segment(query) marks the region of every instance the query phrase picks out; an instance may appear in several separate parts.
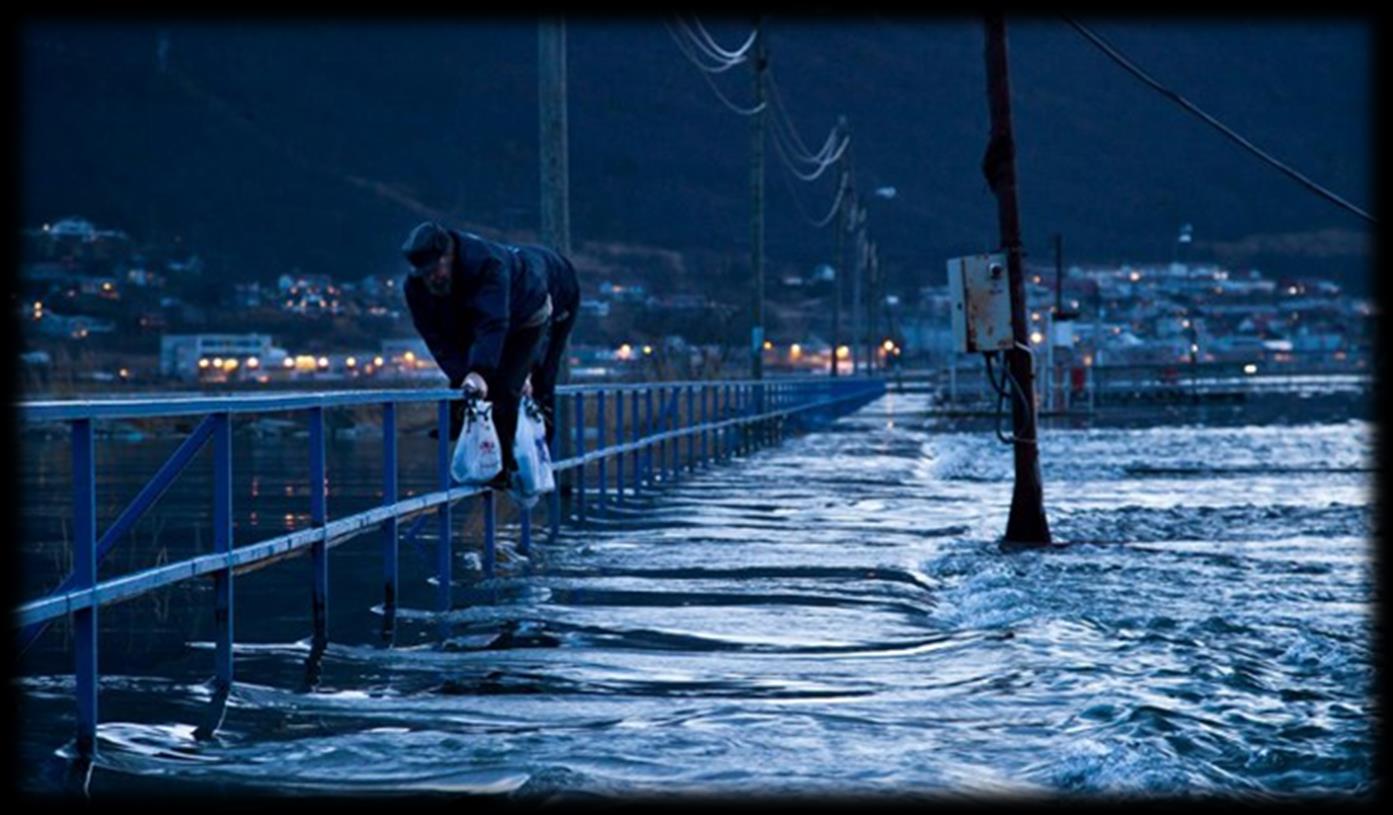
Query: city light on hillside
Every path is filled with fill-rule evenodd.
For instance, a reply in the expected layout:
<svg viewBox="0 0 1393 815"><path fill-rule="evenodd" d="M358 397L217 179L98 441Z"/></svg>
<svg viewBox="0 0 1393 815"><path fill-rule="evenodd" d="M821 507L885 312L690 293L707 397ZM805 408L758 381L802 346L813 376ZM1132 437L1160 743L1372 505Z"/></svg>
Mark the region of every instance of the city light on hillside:
<svg viewBox="0 0 1393 815"><path fill-rule="evenodd" d="M253 356L246 359L246 364L249 369L256 369L260 367L260 361L257 357Z"/></svg>
<svg viewBox="0 0 1393 815"><path fill-rule="evenodd" d="M349 356L351 357L346 358L345 363L346 367L351 368L355 368L357 364L357 361L355 357Z"/></svg>
<svg viewBox="0 0 1393 815"><path fill-rule="evenodd" d="M239 361L233 357L224 361L224 367L228 372L235 370L239 367Z"/></svg>
<svg viewBox="0 0 1393 815"><path fill-rule="evenodd" d="M887 338L882 344L882 348L888 353L894 349L895 345L893 341Z"/></svg>
<svg viewBox="0 0 1393 815"><path fill-rule="evenodd" d="M836 357L840 360L848 358L850 355L850 348L845 345L841 345L836 350Z"/></svg>
<svg viewBox="0 0 1393 815"><path fill-rule="evenodd" d="M793 359L797 359L801 357L802 351L800 344L794 342L790 347L790 357Z"/></svg>
<svg viewBox="0 0 1393 815"><path fill-rule="evenodd" d="M295 363L294 359L290 357L286 357L282 364L284 368L289 369L295 367Z"/></svg>
<svg viewBox="0 0 1393 815"><path fill-rule="evenodd" d="M320 357L317 361L318 367L322 369L328 369L330 362L327 357Z"/></svg>
<svg viewBox="0 0 1393 815"><path fill-rule="evenodd" d="M222 369L224 360L220 357L216 357L213 359L212 366L215 368Z"/></svg>
<svg viewBox="0 0 1393 815"><path fill-rule="evenodd" d="M209 367L210 361L206 358L200 358L198 361L198 367L201 369L205 369Z"/></svg>
<svg viewBox="0 0 1393 815"><path fill-rule="evenodd" d="M763 350L773 350L773 343L769 340L765 340L763 343Z"/></svg>
<svg viewBox="0 0 1393 815"><path fill-rule="evenodd" d="M652 355L653 350L651 345L645 345L641 348L644 355Z"/></svg>
<svg viewBox="0 0 1393 815"><path fill-rule="evenodd" d="M627 343L623 343L618 349L616 353L617 358L621 360L630 360L633 355L633 349L631 345Z"/></svg>
<svg viewBox="0 0 1393 815"><path fill-rule="evenodd" d="M1250 363L1244 365L1243 370L1245 374L1250 375L1256 374L1257 370L1258 370L1256 364Z"/></svg>
<svg viewBox="0 0 1393 815"><path fill-rule="evenodd" d="M384 364L384 358L380 356L374 357L373 366L381 368Z"/></svg>
<svg viewBox="0 0 1393 815"><path fill-rule="evenodd" d="M1030 339L1033 344L1038 344L1042 343L1044 338L1042 332L1037 331L1030 333Z"/></svg>

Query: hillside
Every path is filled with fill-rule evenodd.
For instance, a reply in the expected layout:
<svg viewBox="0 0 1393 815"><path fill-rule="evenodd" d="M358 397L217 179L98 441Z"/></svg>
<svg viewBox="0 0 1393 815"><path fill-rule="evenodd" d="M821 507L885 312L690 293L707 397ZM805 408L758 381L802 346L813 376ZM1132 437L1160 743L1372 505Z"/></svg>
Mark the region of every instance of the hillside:
<svg viewBox="0 0 1393 815"><path fill-rule="evenodd" d="M270 281L287 268L355 277L396 267L401 236L423 217L440 217L496 236L530 238L537 219L536 28L528 20L326 21L32 23L21 29L21 213L24 225L75 213L154 241L180 236L225 279ZM1197 253L1278 273L1327 275L1361 291L1370 277L1369 229L1360 220L1307 193L1117 69L1060 20L1011 22L1010 41L1022 212L1027 250L1040 262L1051 262L1050 235L1062 231L1071 260L1168 260L1179 224L1194 223ZM774 75L805 140L817 144L840 112L850 119L861 188L894 185L897 197L871 203L871 223L892 288L941 280L943 258L995 246L995 209L978 169L987 129L980 28L974 20L773 19L767 30ZM569 25L572 230L578 248L614 269L582 264L589 285L626 268L605 245L681 254L671 272L692 287L730 289L748 280L749 122L725 109L655 21L595 18ZM1356 21L1165 21L1092 24L1149 70L1268 150L1359 205L1371 207L1371 34ZM802 221L772 149L768 151L768 253L772 269L806 270L829 257L835 237ZM831 172L817 184L799 186L805 209L820 216L832 198ZM738 69L714 78L734 101L749 102L749 73ZM734 46L745 23L707 20L717 39Z"/></svg>

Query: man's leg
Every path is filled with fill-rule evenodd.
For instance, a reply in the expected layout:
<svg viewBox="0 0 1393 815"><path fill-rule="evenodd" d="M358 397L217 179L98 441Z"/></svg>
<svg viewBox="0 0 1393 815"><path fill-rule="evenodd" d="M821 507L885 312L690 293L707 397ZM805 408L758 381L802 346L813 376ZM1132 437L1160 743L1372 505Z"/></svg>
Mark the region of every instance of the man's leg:
<svg viewBox="0 0 1393 815"><path fill-rule="evenodd" d="M542 411L546 430L546 438L549 445L554 437L555 406L555 392L560 364L566 349L568 339L576 320L576 310L573 305L561 321L551 323L545 346L545 352L538 360L532 371L533 397Z"/></svg>
<svg viewBox="0 0 1393 815"><path fill-rule="evenodd" d="M535 327L518 329L509 334L505 340L498 368L492 380L487 382L492 409L493 422L499 435L501 456L505 473L517 469L513 449L522 390L546 328L545 324Z"/></svg>

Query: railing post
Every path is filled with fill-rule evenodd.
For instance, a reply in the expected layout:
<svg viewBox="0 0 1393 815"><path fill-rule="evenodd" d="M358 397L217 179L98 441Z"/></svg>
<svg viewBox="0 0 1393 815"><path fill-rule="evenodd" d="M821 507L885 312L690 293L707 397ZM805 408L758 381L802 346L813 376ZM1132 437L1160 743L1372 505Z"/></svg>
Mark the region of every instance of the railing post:
<svg viewBox="0 0 1393 815"><path fill-rule="evenodd" d="M96 581L96 487L92 419L79 419L72 422L72 450L74 513L74 589L91 589ZM73 612L75 668L75 690L77 713L76 747L78 756L85 759L95 755L96 747L95 732L98 713L97 638L98 605L94 602L87 607Z"/></svg>
<svg viewBox="0 0 1393 815"><path fill-rule="evenodd" d="M677 480L677 440L671 438L663 441L663 464L667 471L663 476L663 481L672 482ZM667 407L663 409L663 414L667 419L666 426L663 430L664 433L670 433L677 429L677 386L663 388L667 393L666 403Z"/></svg>
<svg viewBox="0 0 1393 815"><path fill-rule="evenodd" d="M615 437L616 445L622 445L625 437L624 430L624 395L622 390L616 390L615 409L616 416L615 425ZM616 457L616 504L623 506L625 488L624 481L624 455L620 452Z"/></svg>
<svg viewBox="0 0 1393 815"><path fill-rule="evenodd" d="M568 482L565 480L566 472L556 473L556 488L549 494L548 507L549 541L555 543L558 537L562 512L561 496ZM565 437L564 428L564 412L560 409L561 397L557 396L553 400L552 433L549 450L551 460L555 462L561 460L560 451Z"/></svg>
<svg viewBox="0 0 1393 815"><path fill-rule="evenodd" d="M640 416L640 391L636 388L631 393L631 440L635 446L632 452L633 486L633 492L636 500L639 494L642 476L642 451L638 445L641 437L642 429L642 424Z"/></svg>
<svg viewBox="0 0 1393 815"><path fill-rule="evenodd" d="M684 426L688 430L687 437L687 468L689 472L696 472L696 433L694 429L696 425L695 398L696 386L689 384L686 388L686 421Z"/></svg>
<svg viewBox="0 0 1393 815"><path fill-rule="evenodd" d="M495 491L491 489L485 489L479 497L482 507L482 512L484 524L484 540L482 564L483 575L486 580L495 577L496 555L496 518Z"/></svg>
<svg viewBox="0 0 1393 815"><path fill-rule="evenodd" d="M226 554L232 552L233 540L232 501L233 501L231 427L229 414L221 413L216 415L214 432L213 539L215 553ZM214 616L216 637L215 664L215 695L230 688L233 678L233 641L234 637L233 612L233 570L227 566L214 574Z"/></svg>
<svg viewBox="0 0 1393 815"><path fill-rule="evenodd" d="M644 431L644 438L646 442L644 446L644 466L645 482L651 487L655 482L653 467L653 455L652 442L647 440L653 434L654 422L654 405L653 394L654 390L651 386L644 389L645 410Z"/></svg>
<svg viewBox="0 0 1393 815"><path fill-rule="evenodd" d="M317 406L309 409L309 422L311 526L323 530L327 519L327 500L324 423L324 408ZM328 560L326 539L322 536L311 544L312 584L313 639L315 647L322 648L327 644Z"/></svg>
<svg viewBox="0 0 1393 815"><path fill-rule="evenodd" d="M398 588L399 523L398 516L394 514L384 522L382 530L382 545L384 576L384 637L389 640L394 630ZM383 405L383 506L390 506L396 504L399 492L396 429L396 403L386 401Z"/></svg>
<svg viewBox="0 0 1393 815"><path fill-rule="evenodd" d="M606 394L603 388L597 392L596 410L597 414L597 451L604 451L607 443L606 424ZM603 511L607 500L607 473L606 458L602 455L597 462L598 495L597 504L597 514Z"/></svg>
<svg viewBox="0 0 1393 815"><path fill-rule="evenodd" d="M584 399L583 392L578 391L573 395L574 413L574 455L579 458L584 456L585 452L584 432L585 428L584 405ZM585 495L585 465L581 463L575 467L575 489L577 512L576 516L578 524L584 525L586 518Z"/></svg>
<svg viewBox="0 0 1393 815"><path fill-rule="evenodd" d="M656 390L656 411L654 415L654 425L652 429L652 434L657 437L665 432L667 419L667 394L668 388L660 386ZM655 479L667 484L670 480L667 469L667 440L654 441L654 454L655 464L654 471Z"/></svg>
<svg viewBox="0 0 1393 815"><path fill-rule="evenodd" d="M703 382L700 386L700 421L702 425L708 424L708 401L713 388L708 384ZM700 435L700 457L703 467L708 466L708 445L710 434L709 429L703 428Z"/></svg>
<svg viewBox="0 0 1393 815"><path fill-rule="evenodd" d="M438 539L436 566L437 588L436 606L441 615L439 627L443 639L446 626L443 616L451 607L452 560L451 521L451 501L445 500L437 509ZM450 413L450 399L441 399L437 404L438 443L437 448L437 485L439 490L448 491L451 487L450 465L451 461L451 443L449 437Z"/></svg>

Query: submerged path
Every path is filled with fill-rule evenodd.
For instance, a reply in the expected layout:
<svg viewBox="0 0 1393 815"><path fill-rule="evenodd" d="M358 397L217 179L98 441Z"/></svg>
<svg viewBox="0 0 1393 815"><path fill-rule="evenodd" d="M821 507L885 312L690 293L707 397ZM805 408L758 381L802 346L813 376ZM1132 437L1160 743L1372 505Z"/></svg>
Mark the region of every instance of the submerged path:
<svg viewBox="0 0 1393 815"><path fill-rule="evenodd" d="M476 553L460 553L443 648L427 590L402 602L397 647L380 647L379 613L355 603L354 571L373 572L378 554L370 542L336 549L332 634L314 692L305 692L304 575L287 563L239 582L241 608L258 602L267 619L239 627L235 684L219 735L201 743L191 734L207 703L207 633L175 642L150 670L102 677L103 718L93 790L373 791L457 792L540 797L698 792L872 795L1021 792L1229 792L1260 795L1370 791L1372 784L1372 426L1364 422L1267 427L1048 428L1042 433L1045 497L1059 549L1005 555L998 546L1010 498L1010 453L985 426L959 427L933 421L923 396L890 394L826 429L646 493L520 555L504 530L496 578L481 581ZM20 682L26 701L20 730L26 759L43 764L52 751L51 733L71 731L71 677L38 675ZM428 579L429 539L417 569L403 552L403 586Z"/></svg>

